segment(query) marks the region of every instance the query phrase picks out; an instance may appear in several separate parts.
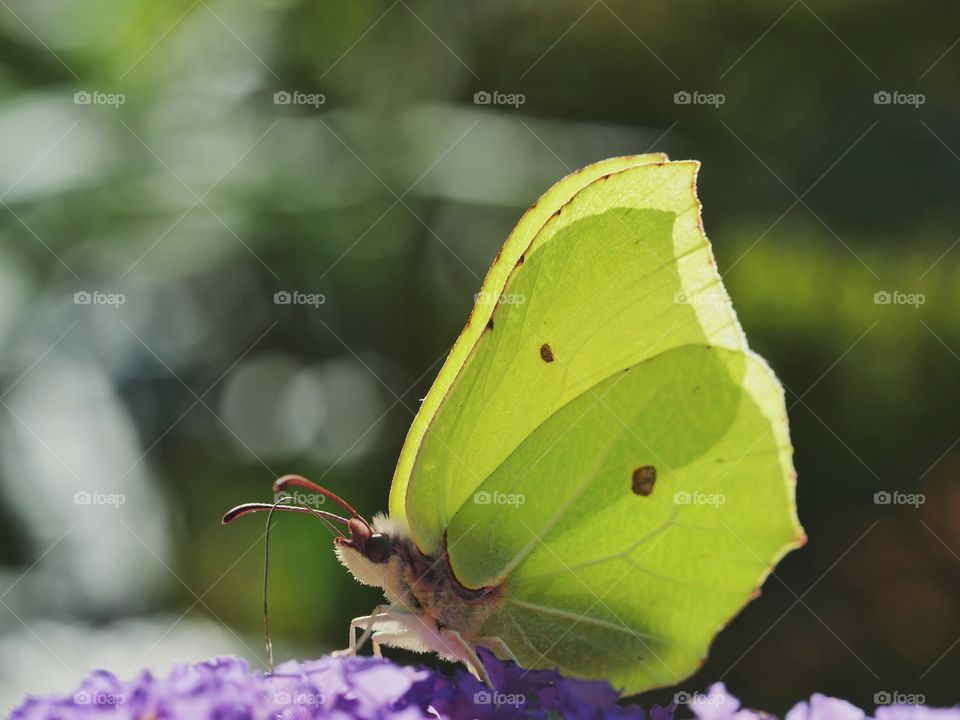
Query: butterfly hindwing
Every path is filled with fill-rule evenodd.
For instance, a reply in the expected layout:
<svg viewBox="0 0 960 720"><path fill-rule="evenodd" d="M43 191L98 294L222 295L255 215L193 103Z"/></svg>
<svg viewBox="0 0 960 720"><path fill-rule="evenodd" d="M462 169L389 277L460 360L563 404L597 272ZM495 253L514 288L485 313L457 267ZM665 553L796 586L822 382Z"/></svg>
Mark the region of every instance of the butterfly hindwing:
<svg viewBox="0 0 960 720"><path fill-rule="evenodd" d="M482 632L503 638L525 667L558 667L573 674L606 679L630 691L677 682L697 668L715 632L740 609L757 588L772 562L797 540L799 529L792 517L791 465L782 394L767 366L752 354L691 344L669 350L602 381L555 413L495 470L453 517L448 530L449 555L454 574L471 587L504 583L506 601ZM634 480L638 473L649 480L640 493Z"/></svg>

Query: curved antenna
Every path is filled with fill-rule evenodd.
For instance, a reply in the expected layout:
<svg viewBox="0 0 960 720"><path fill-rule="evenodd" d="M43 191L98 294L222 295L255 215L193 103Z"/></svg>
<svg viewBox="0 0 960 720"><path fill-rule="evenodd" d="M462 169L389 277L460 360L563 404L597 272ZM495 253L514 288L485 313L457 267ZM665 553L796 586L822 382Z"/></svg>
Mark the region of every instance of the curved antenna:
<svg viewBox="0 0 960 720"><path fill-rule="evenodd" d="M257 512L277 510L311 514L317 517L338 536L345 537L343 532L330 521L339 522L345 525L349 522L348 519L329 512L316 509L308 506L297 498L293 497L278 498L276 503L265 503L257 502L238 505L225 513L221 520L222 524L226 525L243 516ZM282 505L285 501L297 502L303 506Z"/></svg>
<svg viewBox="0 0 960 720"><path fill-rule="evenodd" d="M290 496L278 497L274 503L248 503L240 505L225 513L222 519L222 524L226 525L245 515L262 511L268 512L265 534L264 570L263 575L263 609L265 640L268 659L268 673L273 674L273 650L269 624L268 589L269 585L269 557L270 535L274 513L278 510L311 514L316 516L333 532L340 537L345 537L344 533L331 522L335 521L348 524L349 520L329 512L318 510L309 506L298 498ZM296 503L296 505L287 505L283 503Z"/></svg>
<svg viewBox="0 0 960 720"><path fill-rule="evenodd" d="M268 658L268 673L273 674L273 649L269 626L268 597L269 571L269 553L270 533L272 526L274 512L278 510L286 510L312 513L317 515L331 528L339 532L323 515L328 515L341 521L348 522L343 518L311 508L297 498L287 496L277 499L272 505L252 503L247 505L266 505L266 508L258 508L247 512L255 512L261 509L269 509L266 526L263 583L263 607L265 642ZM289 501L296 502L301 508L282 504Z"/></svg>
<svg viewBox="0 0 960 720"><path fill-rule="evenodd" d="M357 511L347 502L331 491L298 475L290 474L281 477L274 482L273 489L275 493L280 492L291 486L296 486L313 491L336 503L354 518L358 519L365 524L367 528L371 528L370 523Z"/></svg>
<svg viewBox="0 0 960 720"><path fill-rule="evenodd" d="M265 641L268 659L268 673L273 675L273 649L269 626L268 601L269 557L269 549L270 531L274 513L281 504L282 500L278 498L270 509L267 519L265 534L265 547L263 581L263 610Z"/></svg>

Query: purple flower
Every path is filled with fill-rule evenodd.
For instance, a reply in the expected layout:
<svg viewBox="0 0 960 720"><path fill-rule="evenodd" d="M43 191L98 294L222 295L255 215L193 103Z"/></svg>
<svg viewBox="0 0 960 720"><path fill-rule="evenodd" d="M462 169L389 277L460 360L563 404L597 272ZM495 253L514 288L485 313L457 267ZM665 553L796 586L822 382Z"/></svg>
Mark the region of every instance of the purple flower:
<svg viewBox="0 0 960 720"><path fill-rule="evenodd" d="M767 713L742 708L739 699L728 692L722 683L715 683L706 694L678 693L678 698L686 702L698 720L762 720L773 717ZM868 720L865 712L845 700L830 697L820 694L814 694L809 701L798 702L785 716L785 720ZM933 708L921 705L904 705L900 704L877 707L874 720L960 720L960 707L950 708Z"/></svg>
<svg viewBox="0 0 960 720"><path fill-rule="evenodd" d="M514 663L500 661L488 650L480 648L478 653L490 677L493 688L487 688L469 674L458 671L446 694L436 697L433 706L443 717L460 718L475 718L479 720L499 720L503 718L545 718L558 716L574 720L604 720L618 718L626 720L644 720L644 711L638 706L623 707L617 704L619 693L606 681L588 681L565 678L555 670L526 670ZM657 720L672 720L672 712L670 717Z"/></svg>
<svg viewBox="0 0 960 720"><path fill-rule="evenodd" d="M795 705L787 714L785 720L864 720L866 715L864 711L844 700L833 698L817 693L812 696L808 702L801 702Z"/></svg>
<svg viewBox="0 0 960 720"><path fill-rule="evenodd" d="M527 671L511 662L502 662L485 650L478 651L492 681L492 689L459 668L450 676L432 670L399 666L381 658L328 656L312 661L283 663L271 675L250 670L244 660L218 658L191 665L180 665L162 679L145 672L132 681L122 681L107 671L92 672L71 696L60 698L28 698L10 715L10 720L348 720L514 720L519 718L581 720L646 720L640 706L619 704L619 693L606 682L565 678L556 670ZM718 682L705 693L677 693L677 702L685 702L698 720L773 720L768 714L746 708ZM787 714L785 720L867 720L866 713L845 701L816 694L807 701L798 703ZM875 720L960 720L960 708L937 709L918 705L890 705L877 708ZM651 709L650 720L673 720L676 703Z"/></svg>
<svg viewBox="0 0 960 720"><path fill-rule="evenodd" d="M179 666L163 679L146 672L128 683L105 671L92 672L72 695L64 698L28 698L11 714L11 720L291 720L335 719L430 720L509 720L515 718L543 718L560 716L574 720L644 719L641 708L618 706L619 694L606 682L568 679L551 670L527 672L513 663L504 663L484 651L482 658L496 689L487 687L460 669L452 677L421 668L405 668L380 658L327 656L315 661L283 663L270 675L250 670L244 660L217 658L192 665ZM656 720L672 720L672 709L667 717L661 711Z"/></svg>
<svg viewBox="0 0 960 720"><path fill-rule="evenodd" d="M897 704L878 707L875 712L876 720L960 720L960 708L933 708L922 705Z"/></svg>
<svg viewBox="0 0 960 720"><path fill-rule="evenodd" d="M728 693L723 683L719 682L714 684L709 688L707 693L695 693L691 695L687 693L679 693L676 699L685 701L698 720L730 720L734 718L741 720L749 720L757 715L750 710L740 710L740 700Z"/></svg>
<svg viewBox="0 0 960 720"><path fill-rule="evenodd" d="M417 720L437 717L428 713L426 699L410 692L431 674L427 670L400 667L385 660L370 658L327 658L303 663L289 662L277 667L272 675L250 671L245 661L228 658L218 658L192 665L177 666L166 678L159 679L146 672L131 682L122 682L109 672L93 672L70 697L46 699L28 698L11 714L11 720L111 720L153 718L157 720L193 719L228 720L306 720L314 718L388 718L392 720Z"/></svg>

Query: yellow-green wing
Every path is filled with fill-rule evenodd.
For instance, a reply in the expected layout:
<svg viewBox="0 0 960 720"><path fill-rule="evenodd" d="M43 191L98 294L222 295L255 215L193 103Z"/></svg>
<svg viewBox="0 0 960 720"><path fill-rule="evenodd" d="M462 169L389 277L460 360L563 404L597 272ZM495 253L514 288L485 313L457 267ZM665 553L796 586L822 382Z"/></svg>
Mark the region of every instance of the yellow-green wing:
<svg viewBox="0 0 960 720"><path fill-rule="evenodd" d="M776 561L799 542L803 534L794 516L793 473L782 390L768 367L752 353L702 345L687 345L665 351L599 382L552 415L491 474L454 516L448 529L450 562L456 576L470 586L504 584L504 600L481 633L503 639L525 668L556 667L578 677L603 678L629 693L678 682L698 668L713 637L751 597Z"/></svg>
<svg viewBox="0 0 960 720"><path fill-rule="evenodd" d="M391 487L389 502L389 511L392 518L407 524L406 508L408 487L422 442L435 415L481 337L519 259L528 249L535 236L548 220L579 191L599 178L634 166L667 161L667 156L661 153L647 154L612 158L592 164L565 177L549 189L523 216L508 238L487 274L470 317L423 402L412 424L402 449ZM429 545L435 547L435 532L431 537Z"/></svg>
<svg viewBox="0 0 960 720"><path fill-rule="evenodd" d="M698 162L669 162L657 156L608 160L563 179L523 218L492 267L469 322L423 404L405 443L391 492L390 515L406 522L420 550L436 556L449 521L476 490L534 431L563 406L617 372L678 346L698 343L745 351L745 342L718 275L700 223L699 204L694 191Z"/></svg>

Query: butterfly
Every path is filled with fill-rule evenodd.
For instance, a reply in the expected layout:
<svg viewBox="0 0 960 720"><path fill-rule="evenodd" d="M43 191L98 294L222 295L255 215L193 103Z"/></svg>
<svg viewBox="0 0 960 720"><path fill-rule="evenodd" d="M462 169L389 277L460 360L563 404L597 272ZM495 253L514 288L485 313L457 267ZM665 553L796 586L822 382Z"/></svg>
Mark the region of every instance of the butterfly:
<svg viewBox="0 0 960 720"><path fill-rule="evenodd" d="M484 678L478 646L530 669L553 667L570 676L607 680L629 694L678 682L699 668L715 635L752 598L779 559L806 539L795 513L795 477L783 390L766 362L750 350L721 279L703 228L695 184L700 163L651 154L607 159L572 173L550 188L520 219L484 279L469 318L417 413L401 451L389 497L389 512L366 520L343 499L297 475L278 480L275 492L299 486L320 493L342 507L344 516L295 505L254 503L238 506L224 517L225 522L250 512L277 508L312 513L343 528L334 543L335 554L359 582L382 588L388 602L350 624L350 651L358 647L357 631L365 629L377 654L383 645L434 653L465 664Z"/></svg>

